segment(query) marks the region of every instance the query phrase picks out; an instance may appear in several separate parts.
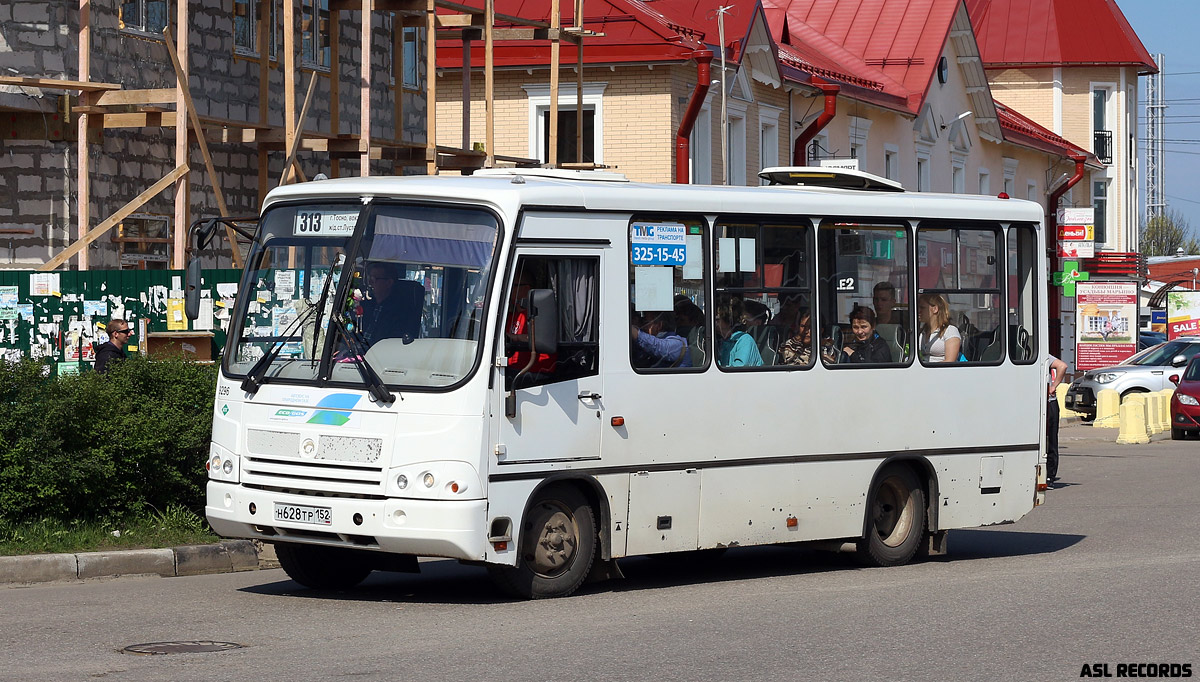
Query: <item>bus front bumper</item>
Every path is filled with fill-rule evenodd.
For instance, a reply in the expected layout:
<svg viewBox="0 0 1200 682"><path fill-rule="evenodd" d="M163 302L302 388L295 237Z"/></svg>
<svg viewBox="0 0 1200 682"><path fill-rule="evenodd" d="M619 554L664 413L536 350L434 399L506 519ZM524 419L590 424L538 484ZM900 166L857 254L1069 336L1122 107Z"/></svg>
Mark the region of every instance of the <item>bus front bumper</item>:
<svg viewBox="0 0 1200 682"><path fill-rule="evenodd" d="M486 550L486 500L422 500L390 498L384 500L298 495L247 488L232 483L208 481L206 512L211 528L224 537L254 538L269 542L292 542L381 551L419 556L444 557L467 560L483 560ZM292 516L293 520L277 519L277 514ZM306 518L311 522L300 522L294 518Z"/></svg>

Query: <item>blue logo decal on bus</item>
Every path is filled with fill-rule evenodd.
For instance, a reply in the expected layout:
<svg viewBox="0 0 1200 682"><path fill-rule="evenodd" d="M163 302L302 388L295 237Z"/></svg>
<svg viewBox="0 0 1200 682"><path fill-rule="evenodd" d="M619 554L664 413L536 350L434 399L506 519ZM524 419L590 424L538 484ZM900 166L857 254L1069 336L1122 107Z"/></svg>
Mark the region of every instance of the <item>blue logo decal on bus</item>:
<svg viewBox="0 0 1200 682"><path fill-rule="evenodd" d="M351 414L350 410L357 404L361 396L350 394L335 393L324 397L316 405L320 408L334 408L316 411L307 423L340 426L346 424L350 419Z"/></svg>

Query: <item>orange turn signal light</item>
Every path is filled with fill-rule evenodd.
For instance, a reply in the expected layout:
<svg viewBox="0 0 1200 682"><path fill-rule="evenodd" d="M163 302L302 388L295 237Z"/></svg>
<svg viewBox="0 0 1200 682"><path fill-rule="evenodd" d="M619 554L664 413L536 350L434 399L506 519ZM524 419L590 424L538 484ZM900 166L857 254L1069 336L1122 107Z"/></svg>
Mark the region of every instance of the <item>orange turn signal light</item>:
<svg viewBox="0 0 1200 682"><path fill-rule="evenodd" d="M504 541L496 542L493 543L495 551L506 551L508 542Z"/></svg>
<svg viewBox="0 0 1200 682"><path fill-rule="evenodd" d="M616 427L624 426L625 420L623 416L616 416L611 418L611 426Z"/></svg>
<svg viewBox="0 0 1200 682"><path fill-rule="evenodd" d="M786 520L786 528L794 528L798 527L798 521L797 517L793 516L789 516Z"/></svg>

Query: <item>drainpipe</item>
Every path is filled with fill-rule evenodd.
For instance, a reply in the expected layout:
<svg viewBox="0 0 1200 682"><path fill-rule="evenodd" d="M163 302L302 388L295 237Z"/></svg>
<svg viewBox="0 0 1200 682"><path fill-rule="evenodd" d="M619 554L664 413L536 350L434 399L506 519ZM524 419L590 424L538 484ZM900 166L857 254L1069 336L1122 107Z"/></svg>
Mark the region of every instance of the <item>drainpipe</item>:
<svg viewBox="0 0 1200 682"><path fill-rule="evenodd" d="M796 166L807 166L807 144L836 116L836 99L840 90L839 86L831 84L816 76L812 76L812 83L821 89L824 95L825 102L824 111L797 138L794 144L792 163Z"/></svg>
<svg viewBox="0 0 1200 682"><path fill-rule="evenodd" d="M1046 237L1047 243L1057 244L1057 210L1059 201L1063 195L1082 180L1085 169L1086 157L1079 155L1074 155L1070 157L1075 163L1075 173L1063 186L1055 190L1050 194L1047 206L1046 221ZM1049 343L1050 347L1056 355L1062 356L1062 338L1061 321L1062 299L1061 295L1053 295L1048 297L1048 319L1050 335ZM1055 248L1050 261L1052 265L1057 266L1057 248ZM1057 269L1053 266L1051 270Z"/></svg>
<svg viewBox="0 0 1200 682"><path fill-rule="evenodd" d="M701 49L693 52L692 57L696 59L698 80L676 134L676 167L675 182L679 184L688 184L690 180L689 166L690 162L690 135L710 87L710 65L713 55L711 50Z"/></svg>

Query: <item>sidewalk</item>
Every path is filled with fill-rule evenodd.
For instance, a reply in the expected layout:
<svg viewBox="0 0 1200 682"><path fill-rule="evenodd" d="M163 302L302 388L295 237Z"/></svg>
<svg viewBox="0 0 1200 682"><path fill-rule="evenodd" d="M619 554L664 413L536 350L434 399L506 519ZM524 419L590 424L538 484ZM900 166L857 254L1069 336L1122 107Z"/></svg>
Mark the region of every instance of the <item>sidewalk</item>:
<svg viewBox="0 0 1200 682"><path fill-rule="evenodd" d="M228 540L216 544L185 546L172 548L10 556L0 557L0 585L24 584L133 575L156 575L164 577L187 576L273 568L278 566L273 546L246 540Z"/></svg>

